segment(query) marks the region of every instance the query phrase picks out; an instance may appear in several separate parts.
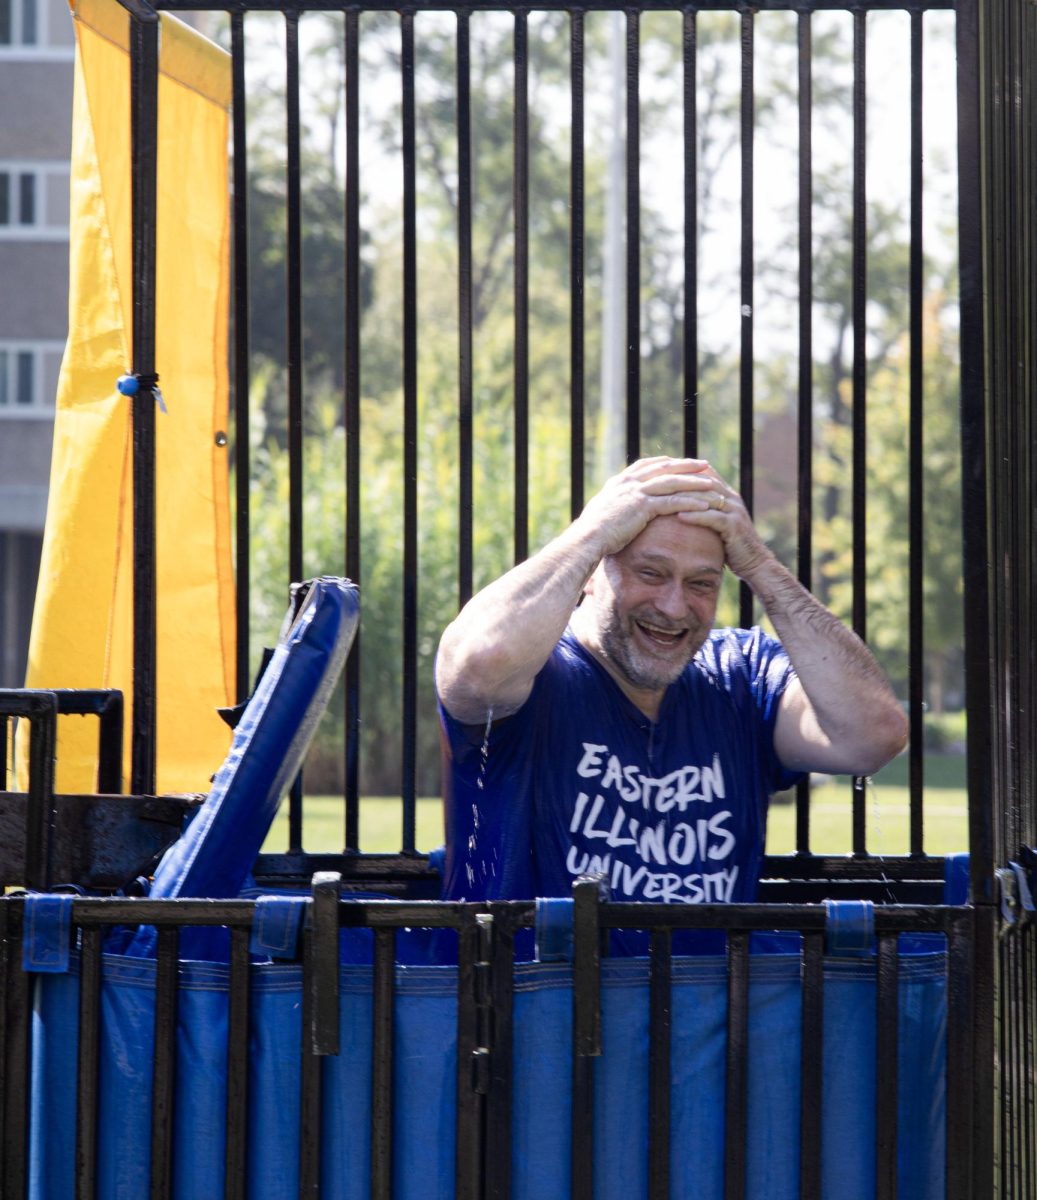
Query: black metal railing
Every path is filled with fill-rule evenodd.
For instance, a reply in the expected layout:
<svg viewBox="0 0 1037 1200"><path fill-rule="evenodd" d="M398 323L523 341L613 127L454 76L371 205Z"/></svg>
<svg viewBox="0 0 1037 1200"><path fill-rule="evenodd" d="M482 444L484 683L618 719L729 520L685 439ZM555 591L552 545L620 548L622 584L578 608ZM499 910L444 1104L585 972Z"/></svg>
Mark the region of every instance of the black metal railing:
<svg viewBox="0 0 1037 1200"><path fill-rule="evenodd" d="M340 928L370 931L371 1061L369 1080L370 1195L393 1196L394 1137L401 1129L394 1089L396 945L405 928L454 930L458 963L447 979L456 985L456 1145L453 1195L470 1198L511 1195L515 1155L536 1155L536 1147L518 1145L512 1100L516 938L538 920L533 902L473 904L339 901L339 878L332 874L316 876L303 927L298 1093L279 1100L298 1115L298 1195L317 1194L321 1179L322 1058L340 1053ZM602 903L598 881L585 879L574 886L568 979L572 992L571 1196L591 1196L595 1150L594 1105L611 1101L593 1085L603 1051L602 980L604 940L608 931L635 928L651 932L646 1001L649 1196L670 1195L673 937L683 930L720 930L726 939L726 1050L723 1158L724 1196L744 1196L748 1150L750 1031L750 937L754 930L798 933L802 1032L797 1084L788 1085L799 1100L799 1196L820 1196L824 1123L822 1061L827 1040L842 1036L825 1011L826 915L824 907L771 905L683 906ZM119 1024L119 1004L103 1009L105 939L114 928L144 922L158 927L150 1108L150 1194L158 1199L175 1193L177 1111L178 939L190 928L224 926L230 931L229 967L223 987L227 1004L225 1074L202 1066L226 1112L224 1196L248 1195L249 1046L258 1010L250 1004L249 934L257 911L255 901L75 899L71 903L72 968L78 972L75 1144L75 1195L93 1196L98 1182L101 1021ZM874 972L875 1016L874 1155L877 1197L897 1195L898 1103L899 938L906 934L942 935L946 1014L944 1088L945 1196L956 1199L986 1194L972 1188L976 1135L972 1054L974 909L966 907L876 907L873 950L860 969ZM4 1106L2 1196L21 1197L28 1174L27 1155L50 1153L29 1126L46 1115L45 1097L26 1105L33 1086L30 983L22 962L24 899L13 895L0 902L0 970L5 982L1 1101Z"/></svg>

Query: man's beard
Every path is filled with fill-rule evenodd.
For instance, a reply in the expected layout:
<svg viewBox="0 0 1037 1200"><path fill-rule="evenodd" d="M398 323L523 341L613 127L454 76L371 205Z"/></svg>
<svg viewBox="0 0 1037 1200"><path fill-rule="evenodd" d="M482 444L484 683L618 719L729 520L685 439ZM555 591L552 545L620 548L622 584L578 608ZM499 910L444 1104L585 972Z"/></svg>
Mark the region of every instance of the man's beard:
<svg viewBox="0 0 1037 1200"><path fill-rule="evenodd" d="M614 603L601 615L600 644L603 653L634 687L650 691L663 690L677 679L705 641L708 631L692 626L675 624L648 607L621 616ZM687 630L685 637L668 652L662 645L655 654L643 649L635 642L634 623L638 620L656 628L676 633Z"/></svg>

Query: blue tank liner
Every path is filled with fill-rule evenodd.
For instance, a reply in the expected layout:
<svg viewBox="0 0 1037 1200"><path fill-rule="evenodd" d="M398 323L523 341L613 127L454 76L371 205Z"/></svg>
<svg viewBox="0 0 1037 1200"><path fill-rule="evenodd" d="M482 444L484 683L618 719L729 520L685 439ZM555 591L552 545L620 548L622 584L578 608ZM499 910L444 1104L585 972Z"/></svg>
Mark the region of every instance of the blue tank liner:
<svg viewBox="0 0 1037 1200"><path fill-rule="evenodd" d="M347 579L327 576L312 580L298 615L283 631L273 655L234 732L231 751L215 777L211 791L182 837L169 849L156 870L150 897L236 897L246 882L277 811L283 793L297 774L348 654L359 619L358 589ZM186 930L180 947L183 958L220 958L225 934L215 930ZM128 954L147 956L154 953L155 930L144 926L130 944Z"/></svg>
<svg viewBox="0 0 1037 1200"><path fill-rule="evenodd" d="M449 966L397 967L394 1069L395 1101L394 1179L397 1200L436 1200L453 1196L456 1095L456 969ZM513 1155L515 1200L558 1200L570 1190L572 968L560 962L516 967ZM674 959L671 1165L674 1195L722 1200L727 975L722 958ZM113 1200L148 1194L155 961L106 953L103 963L97 1194ZM852 957L825 959L823 1171L825 1200L873 1200L875 1181L875 959ZM800 963L797 955L756 954L750 965L748 1191L751 1200L793 1200L798 1195L800 1008ZM297 964L252 965L247 1194L251 1200L285 1200L298 1194L301 972ZM647 1187L648 967L642 959L603 963L604 1055L595 1065L595 1195L602 1200L642 1200ZM174 1196L188 1200L223 1192L228 971L224 963L181 962L177 1041ZM944 1193L945 1111L946 957L942 950L902 956L899 971L898 1194L917 1200L942 1200ZM78 958L74 954L69 973L35 976L31 1087L30 1196L35 1200L71 1200L74 1194ZM341 967L341 1054L323 1060L322 1197L360 1200L369 1196L372 991L369 965Z"/></svg>

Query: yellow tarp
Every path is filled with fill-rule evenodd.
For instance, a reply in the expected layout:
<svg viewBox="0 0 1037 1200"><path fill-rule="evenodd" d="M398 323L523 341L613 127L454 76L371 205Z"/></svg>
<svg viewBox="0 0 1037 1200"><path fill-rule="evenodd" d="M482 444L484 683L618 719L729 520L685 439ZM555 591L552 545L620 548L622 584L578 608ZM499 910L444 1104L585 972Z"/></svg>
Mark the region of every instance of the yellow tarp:
<svg viewBox="0 0 1037 1200"><path fill-rule="evenodd" d="M235 642L226 445L217 445L217 434L227 430L228 178L227 143L231 77L229 56L190 28L163 14L160 33L156 365L168 413L157 412L157 786L160 791L206 790L229 745L229 731L213 710L232 702ZM70 331L58 389L49 503L29 654L27 687L119 687L127 698L125 774L129 778L132 678L132 506L130 401L116 391L116 380L132 363L131 198L128 15L115 0L72 0L76 44L71 180ZM95 789L97 722L65 717L59 731L57 788L63 791Z"/></svg>

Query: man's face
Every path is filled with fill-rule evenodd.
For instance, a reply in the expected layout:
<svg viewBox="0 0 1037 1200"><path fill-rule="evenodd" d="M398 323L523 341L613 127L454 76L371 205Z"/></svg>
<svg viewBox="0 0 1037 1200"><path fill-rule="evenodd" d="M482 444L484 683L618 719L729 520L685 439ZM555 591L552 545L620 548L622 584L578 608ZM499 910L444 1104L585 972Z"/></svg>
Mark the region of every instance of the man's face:
<svg viewBox="0 0 1037 1200"><path fill-rule="evenodd" d="M587 586L592 637L600 654L632 687L656 693L675 681L705 641L714 621L724 564L723 542L713 531L683 523L674 516L654 519L632 543L600 564Z"/></svg>

